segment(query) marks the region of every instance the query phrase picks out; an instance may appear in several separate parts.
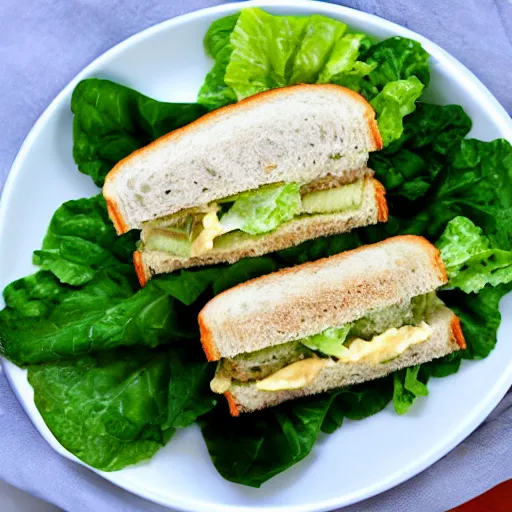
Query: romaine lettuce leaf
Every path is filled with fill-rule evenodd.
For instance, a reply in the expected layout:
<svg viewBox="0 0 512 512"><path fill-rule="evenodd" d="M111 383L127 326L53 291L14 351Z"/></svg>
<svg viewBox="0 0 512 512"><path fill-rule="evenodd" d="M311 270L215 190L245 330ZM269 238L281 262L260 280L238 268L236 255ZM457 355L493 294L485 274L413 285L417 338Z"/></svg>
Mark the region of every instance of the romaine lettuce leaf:
<svg viewBox="0 0 512 512"><path fill-rule="evenodd" d="M477 294L473 293L467 294L459 290L441 292L441 297L448 307L454 311L460 319L467 347L461 354L465 359L479 359L487 357L494 348L497 341L497 331L501 321L501 315L499 309L499 304L502 297L512 289L511 283L504 285L500 285L496 287L486 286Z"/></svg>
<svg viewBox="0 0 512 512"><path fill-rule="evenodd" d="M351 324L347 324L339 328L329 328L323 331L322 333L305 338L300 340L301 343L312 350L319 351L324 354L337 357L341 357L348 349L343 345L351 329L352 325Z"/></svg>
<svg viewBox="0 0 512 512"><path fill-rule="evenodd" d="M318 83L334 83L349 87L348 83L354 81L352 89L357 90L358 85L362 77L369 74L378 64L369 64L357 61L360 54L360 49L363 44L370 45L369 41L364 34L347 34L337 41L317 80Z"/></svg>
<svg viewBox="0 0 512 512"><path fill-rule="evenodd" d="M463 133L471 124L458 115L453 106L428 108L433 113L437 110L441 118L452 112L456 117L448 129L453 139L452 145L447 138L441 143L439 138L433 135L439 125L433 122L406 140L399 143L397 151L394 143L379 154L371 154L369 164L376 172L377 179L382 180L386 187L390 209L390 218L387 224L367 228L365 232L374 234L369 240L374 241L397 234L404 233L424 235L434 243L440 237L448 222L457 216L465 216L483 229L486 236L490 238L494 245L506 250L512 249L512 196L510 184L512 179L512 145L501 138L491 142L484 142L472 139L462 139ZM427 105L422 105L421 112L427 113ZM408 122L406 117L405 128L407 133Z"/></svg>
<svg viewBox="0 0 512 512"><path fill-rule="evenodd" d="M418 376L422 366L418 365L413 367L409 367L403 370L398 371L393 374L394 389L393 394L393 402L395 410L398 414L405 414L418 397L428 395L428 390L426 385L429 375Z"/></svg>
<svg viewBox="0 0 512 512"><path fill-rule="evenodd" d="M397 206L397 210L409 211L414 212L410 203L426 196L438 175L446 164L448 153L459 146L463 138L469 131L471 127L471 120L460 106L453 105L441 106L422 103L418 103L416 111L404 118L404 130L401 138L390 144L383 151L370 153L369 166L376 171L377 178L382 182L386 189L390 204Z"/></svg>
<svg viewBox="0 0 512 512"><path fill-rule="evenodd" d="M378 154L384 154L389 155L395 153L401 148L405 146L428 157L432 157L434 153L444 157L452 150L458 147L463 139L468 133L472 126L472 121L460 105L440 105L418 102L415 111L404 119L404 130L402 136L394 143Z"/></svg>
<svg viewBox="0 0 512 512"><path fill-rule="evenodd" d="M75 288L62 284L50 272L42 271L11 283L4 291L6 308L0 312L0 350L3 356L20 365L37 364L69 357L76 357L91 352L110 349L122 345L147 345L152 347L187 334L180 329L173 299L153 285L137 292L138 284L131 264L109 268L98 270L92 279L85 284Z"/></svg>
<svg viewBox="0 0 512 512"><path fill-rule="evenodd" d="M63 283L74 285L82 285L90 281L100 268L119 265L121 263L131 263L134 245L138 237L138 233L134 231L118 237L108 217L106 205L102 194L91 198L68 201L58 208L52 218L43 242L42 250L38 250L34 252L33 262L44 270L49 270Z"/></svg>
<svg viewBox="0 0 512 512"><path fill-rule="evenodd" d="M404 385L405 389L412 393L416 396L428 396L428 390L426 386L422 381L418 379L418 374L422 365L415 365L417 366L407 368L406 372Z"/></svg>
<svg viewBox="0 0 512 512"><path fill-rule="evenodd" d="M421 365L422 370L426 375L438 378L442 378L457 373L460 368L462 357L461 351L456 351L443 357Z"/></svg>
<svg viewBox="0 0 512 512"><path fill-rule="evenodd" d="M393 402L395 411L401 415L406 413L418 398L429 394L427 384L431 377L442 378L454 374L459 370L462 358L463 351L457 351L438 359L435 359L427 363L404 369L393 374Z"/></svg>
<svg viewBox="0 0 512 512"><path fill-rule="evenodd" d="M272 408L236 418L230 417L225 403L221 403L212 411L198 420L209 452L217 471L229 481L253 487L260 487L264 482L300 461L309 454L317 438L334 396L329 393L291 401Z"/></svg>
<svg viewBox="0 0 512 512"><path fill-rule="evenodd" d="M198 103L210 109L214 109L234 102L237 100L235 92L225 83L224 78L231 55L233 49L230 43L230 37L240 14L236 14L230 16L218 19L208 29L204 42L206 53L210 56L215 59L214 66L207 75L198 95Z"/></svg>
<svg viewBox="0 0 512 512"><path fill-rule="evenodd" d="M341 39L347 27L341 22L317 15L308 17L274 16L256 8L242 10L239 21L232 33L231 43L234 48L224 81L236 91L238 99L273 88L300 83L326 83L330 81L340 84L344 81L357 85L357 80L366 75L373 69L372 65L355 64L364 35L354 34Z"/></svg>
<svg viewBox="0 0 512 512"><path fill-rule="evenodd" d="M166 418L167 400L167 388L169 380L168 355L162 352L139 351L107 353L95 358L89 356L78 360L31 367L28 374L29 383L33 386L35 403L45 422L60 443L80 459L91 466L107 471L117 470L150 457L173 436L174 428L164 429L162 425Z"/></svg>
<svg viewBox="0 0 512 512"><path fill-rule="evenodd" d="M217 56L213 67L206 77L204 82L198 94L198 103L211 110L236 102L236 96L234 92L224 81L225 71L231 56L232 48L230 44L223 50Z"/></svg>
<svg viewBox="0 0 512 512"><path fill-rule="evenodd" d="M288 83L290 85L302 83L315 83L332 55L337 43L346 31L347 27L344 23L319 15L313 15L307 19L303 34L293 61L292 73ZM339 51L338 57L343 58L343 55Z"/></svg>
<svg viewBox="0 0 512 512"><path fill-rule="evenodd" d="M361 55L360 60L372 65L376 65L368 77L361 82L363 93L367 98L371 99L381 91L388 83L401 80L406 80L414 76L426 87L430 80L430 74L428 61L430 56L418 42L405 38L394 36L371 46Z"/></svg>
<svg viewBox="0 0 512 512"><path fill-rule="evenodd" d="M229 45L231 34L241 14L237 13L232 15L215 20L210 26L204 38L204 46L207 54L214 59Z"/></svg>
<svg viewBox="0 0 512 512"><path fill-rule="evenodd" d="M465 139L453 156L453 174L447 177L446 183L440 188L440 195L442 199L453 191L457 191L457 202L461 212L483 228L487 236L498 243L502 249L512 249L512 146L510 142L504 139L497 139L491 142L485 142L474 139ZM467 194L467 201L464 200L463 194ZM466 208L470 214L465 214Z"/></svg>
<svg viewBox="0 0 512 512"><path fill-rule="evenodd" d="M343 234L330 236L307 241L297 246L288 248L277 252L273 254L273 258L281 265L290 266L299 264L330 256L365 245L361 237L362 230L355 230L351 232Z"/></svg>
<svg viewBox="0 0 512 512"><path fill-rule="evenodd" d="M371 103L377 114L379 129L381 135L385 146L391 142L400 138L403 132L403 118L407 115L414 111L416 101L422 93L424 86L414 75L406 80L400 80L387 83L382 90L373 99Z"/></svg>
<svg viewBox="0 0 512 512"><path fill-rule="evenodd" d="M73 125L73 155L80 171L85 174L90 175L97 186L101 187L107 173L118 161L157 138L169 132L192 122L207 111L205 107L197 104L184 104L160 102L145 96L134 90L110 81L94 78L90 78L80 82L74 89L71 102L71 109L74 114Z"/></svg>
<svg viewBox="0 0 512 512"><path fill-rule="evenodd" d="M375 68L375 64L369 64L361 61L357 61L353 64L352 68L332 78L331 83L349 88L360 93L362 80L365 77Z"/></svg>
<svg viewBox="0 0 512 512"><path fill-rule="evenodd" d="M465 216L482 228L487 236L503 249L512 249L511 236L512 222L512 146L508 141L500 139L490 142L484 142L465 138L443 161L441 170L436 174L436 180L429 192L417 202L408 205L409 213L403 212L408 232L427 235L433 241L437 240L450 220L457 216Z"/></svg>
<svg viewBox="0 0 512 512"><path fill-rule="evenodd" d="M464 217L456 217L449 222L445 230L436 244L441 252L441 258L445 264L449 279L448 287L462 289L465 293L478 292L487 284L494 286L512 281L512 251L506 251L491 247L491 242L483 233L482 229L478 227L470 220Z"/></svg>
<svg viewBox="0 0 512 512"><path fill-rule="evenodd" d="M272 16L257 8L242 9L237 23L231 35L231 44L233 49L224 79L225 83L234 90L238 100L257 93L273 88L287 85L289 81L293 62L292 58L297 51L307 18Z"/></svg>
<svg viewBox="0 0 512 512"><path fill-rule="evenodd" d="M402 117L414 111L414 103L429 80L428 56L419 43L406 39L395 37L372 46L369 38L362 34L345 34L347 27L341 22L317 15L306 17L284 16L273 16L257 8L242 9L227 43L228 29L222 31L222 49L218 51L215 64L200 92L199 99L204 104L206 92L220 90L224 95L225 89L221 82L222 69L226 68L224 82L230 91L234 91L238 100L269 89L301 83L335 83L361 92L370 100L376 97L375 106L379 113L378 122L386 144L397 139L402 134ZM210 109L226 104L226 97L222 96L208 104ZM234 20L227 19L214 22L220 26L232 26ZM220 30L214 24L211 31ZM206 45L211 45L207 34Z"/></svg>
<svg viewBox="0 0 512 512"><path fill-rule="evenodd" d="M418 372L420 371L421 365L407 367L405 373L405 378L404 387L416 396L428 396L428 390L426 385L418 379Z"/></svg>
<svg viewBox="0 0 512 512"><path fill-rule="evenodd" d="M215 273L212 283L212 289L214 296L241 283L249 280L278 270L279 266L272 257L266 256L265 257L249 258L241 260L234 264L221 267L216 267L211 271Z"/></svg>
<svg viewBox="0 0 512 512"><path fill-rule="evenodd" d="M215 405L216 401L207 384L212 369L206 370L206 363L188 350L171 350L125 349L76 359L30 367L28 374L29 383L33 386L35 403L45 422L60 443L84 462L96 468L106 471L114 471L148 458L168 441L176 429L189 425Z"/></svg>
<svg viewBox="0 0 512 512"><path fill-rule="evenodd" d="M404 384L405 378L405 370L394 372L393 377L393 404L395 412L400 415L405 414L413 404L416 398L414 394L406 389Z"/></svg>
<svg viewBox="0 0 512 512"><path fill-rule="evenodd" d="M197 337L197 315L205 299L199 300L211 287L216 294L226 287L277 269L275 263L268 257L250 259L250 264L244 261L228 266L212 269L182 271L178 274L165 275L152 279L143 290L139 288L132 264L101 268L92 279L82 286L72 287L62 284L50 272L42 271L11 283L4 290L5 307L0 313L0 354L21 366L38 364L112 349L121 346L147 346L152 347Z"/></svg>
<svg viewBox="0 0 512 512"><path fill-rule="evenodd" d="M331 433L341 426L345 417L351 420L362 420L379 412L386 407L393 397L393 381L392 377L386 377L380 379L333 391L332 394L333 398L323 422L321 429L323 433Z"/></svg>
<svg viewBox="0 0 512 512"><path fill-rule="evenodd" d="M243 193L238 196L229 210L221 217L220 222L225 231L240 230L246 233L254 235L266 233L274 229L284 222L291 220L300 210L301 203L300 188L297 184L292 183L284 185L267 187L257 190Z"/></svg>
<svg viewBox="0 0 512 512"><path fill-rule="evenodd" d="M168 349L169 363L169 378L167 404L167 415L166 420L163 424L164 428L184 428L194 423L198 418L212 409L218 403L218 396L213 393L210 388L210 383L214 375L215 364L208 364L204 357L204 353L198 345L191 346L188 342L185 347Z"/></svg>

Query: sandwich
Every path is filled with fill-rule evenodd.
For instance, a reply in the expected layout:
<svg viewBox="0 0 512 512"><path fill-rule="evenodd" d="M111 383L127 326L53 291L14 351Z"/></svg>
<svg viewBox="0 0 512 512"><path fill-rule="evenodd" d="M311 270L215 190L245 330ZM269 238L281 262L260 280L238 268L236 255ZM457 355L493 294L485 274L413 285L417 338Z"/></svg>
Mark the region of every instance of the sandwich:
<svg viewBox="0 0 512 512"><path fill-rule="evenodd" d="M437 249L422 237L406 235L396 237L317 261L286 269L258 278L221 293L206 304L198 316L203 349L209 361L218 361L216 373L211 383L212 391L226 395L232 416L273 406L288 400L383 377L399 369L427 362L466 347L458 317L436 296L436 290L447 282L447 275Z"/></svg>
<svg viewBox="0 0 512 512"><path fill-rule="evenodd" d="M309 239L350 231L355 228L387 220L387 208L382 185L372 177L373 173L367 166L369 152L381 149L382 142L375 119L375 112L362 96L341 86L323 84L294 86L267 91L210 113L183 128L171 132L119 162L106 177L103 192L110 216L119 235L135 228L141 230L141 239L133 259L142 286L154 275L183 268L227 262L232 263L244 257L260 255L293 246Z"/></svg>

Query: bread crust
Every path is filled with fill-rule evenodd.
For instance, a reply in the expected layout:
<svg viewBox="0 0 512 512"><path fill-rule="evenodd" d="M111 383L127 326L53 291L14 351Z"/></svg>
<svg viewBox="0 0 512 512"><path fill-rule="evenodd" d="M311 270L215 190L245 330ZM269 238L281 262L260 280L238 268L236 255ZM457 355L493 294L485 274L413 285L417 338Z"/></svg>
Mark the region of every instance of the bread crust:
<svg viewBox="0 0 512 512"><path fill-rule="evenodd" d="M460 320L455 314L451 322L451 330L454 340L461 349L466 349L466 344L461 325Z"/></svg>
<svg viewBox="0 0 512 512"><path fill-rule="evenodd" d="M250 96L236 103L222 107L206 114L185 126L170 132L147 145L135 151L116 164L106 176L103 192L108 208L108 212L118 234L126 233L130 228L119 208L115 198L108 194L108 185L114 181L117 175L130 160L146 153L157 151L172 141L176 141L187 134L192 134L203 126L211 122L215 123L234 110L242 110L259 103L264 103L275 96L283 95L283 91L287 94L291 94L298 89L312 88L341 91L363 105L365 109L364 116L369 127L374 146L371 150L380 150L384 146L375 117L375 111L362 95L345 87L333 84L300 84L286 87L273 89Z"/></svg>
<svg viewBox="0 0 512 512"><path fill-rule="evenodd" d="M371 131L372 136L375 146L376 151L383 149L384 145L383 140L380 133L374 111L368 102L369 109L366 110L366 118ZM366 101L363 97L356 92L352 91L355 95L357 94L361 98Z"/></svg>
<svg viewBox="0 0 512 512"><path fill-rule="evenodd" d="M116 231L117 235L123 234L129 231L129 227L128 227L118 209L117 204L115 200L109 197L104 194L105 199L107 207L107 211Z"/></svg>
<svg viewBox="0 0 512 512"><path fill-rule="evenodd" d="M386 192L384 187L379 181L375 180L375 198L377 206L377 220L380 222L388 222L388 207L387 202L385 196Z"/></svg>
<svg viewBox="0 0 512 512"><path fill-rule="evenodd" d="M232 417L238 417L240 414L240 408L234 396L229 391L225 391L224 395L228 403L229 411Z"/></svg>
<svg viewBox="0 0 512 512"><path fill-rule="evenodd" d="M137 277L142 288L146 285L147 281L145 268L143 262L142 253L137 250L133 254L133 261Z"/></svg>
<svg viewBox="0 0 512 512"><path fill-rule="evenodd" d="M221 356L219 351L217 347L213 341L212 334L210 330L204 321L200 314L198 317L198 321L200 333L200 340L204 351L208 361L210 362L219 360Z"/></svg>

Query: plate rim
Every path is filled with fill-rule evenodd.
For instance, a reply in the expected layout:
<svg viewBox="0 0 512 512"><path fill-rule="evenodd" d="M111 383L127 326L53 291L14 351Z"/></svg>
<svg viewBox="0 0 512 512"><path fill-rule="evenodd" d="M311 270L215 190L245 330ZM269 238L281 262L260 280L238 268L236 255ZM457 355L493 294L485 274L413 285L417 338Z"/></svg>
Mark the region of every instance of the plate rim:
<svg viewBox="0 0 512 512"><path fill-rule="evenodd" d="M206 15L215 14L219 17L249 7L288 9L300 8L310 12L317 10L357 19L363 23L369 20L399 35L419 41L432 57L451 65L451 74L466 79L465 89L475 89L480 95L479 104L488 108L495 124L508 133L507 138L512 139L512 120L504 108L481 81L463 64L431 40L407 28L378 16L341 5L308 0L251 0L222 4L194 11L165 20L135 33L104 52L81 70L57 95L45 109L34 124L25 138L13 161L1 193L0 208L0 234L8 218L8 210L22 162L46 120L52 116L66 95L70 94L77 83L93 73L95 68L124 50L161 31L172 30L173 26L199 19ZM474 412L466 417L445 442L429 452L419 461L413 461L406 469L351 493L305 505L284 505L265 507L268 512L323 512L350 505L375 496L404 482L422 472L452 450L478 427L504 396L512 384L512 360L507 369L489 390L487 400ZM46 433L40 430L12 378L11 371L16 365L0 357L8 384L36 429L57 453L88 468L108 481L127 491L164 506L171 506L183 511L222 512L254 512L258 506L240 506L221 504L212 504L203 500L193 501L175 496L175 502L170 503L157 494L143 486L134 486L132 482L127 482L121 472L104 472L88 466L60 445L48 428Z"/></svg>

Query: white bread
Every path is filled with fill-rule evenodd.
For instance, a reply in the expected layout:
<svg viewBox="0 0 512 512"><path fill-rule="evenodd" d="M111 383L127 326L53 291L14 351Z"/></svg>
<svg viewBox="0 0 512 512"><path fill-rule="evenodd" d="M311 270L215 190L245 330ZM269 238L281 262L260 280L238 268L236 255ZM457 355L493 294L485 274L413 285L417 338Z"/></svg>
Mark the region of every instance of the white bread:
<svg viewBox="0 0 512 512"><path fill-rule="evenodd" d="M220 294L207 303L198 316L202 345L208 360L213 361L225 357L230 358L242 353L255 351L319 333L330 327L336 327L362 317L369 310L390 306L400 301L433 291L447 282L447 275L438 250L423 237L407 235L394 237L378 243L342 253L328 258L286 269L246 282Z"/></svg>
<svg viewBox="0 0 512 512"><path fill-rule="evenodd" d="M271 392L258 390L253 382L247 384L233 383L225 395L228 401L231 414L237 417L240 413L253 411L277 405L285 401L334 389L364 382L382 377L400 369L427 362L446 355L465 347L464 339L460 326L460 321L452 311L445 307L440 307L428 321L433 330L432 335L425 342L410 346L402 355L386 363L372 364L363 362L353 363L338 362L334 365L324 368L314 382L310 385L301 389L277 391Z"/></svg>
<svg viewBox="0 0 512 512"><path fill-rule="evenodd" d="M178 269L222 263L233 263L243 258L257 256L294 246L311 239L350 231L355 228L387 221L388 213L384 188L378 181L372 178L367 178L364 185L362 206L357 210L331 214L315 215L290 221L283 224L270 233L256 237L252 237L227 248L221 249L214 249L206 254L197 257L187 258L177 257L162 251L148 250L136 251L134 255L134 262L140 284L144 286L149 279L156 274L172 272Z"/></svg>
<svg viewBox="0 0 512 512"><path fill-rule="evenodd" d="M295 182L302 185L327 175L342 177L348 172L365 167L369 152L382 148L382 142L375 119L375 112L362 96L344 87L328 84L293 86L264 92L213 112L184 127L170 133L132 154L117 164L107 175L103 190L110 216L119 234L134 228L141 228L144 222L172 214L186 208L201 206L215 200L267 184L281 182Z"/></svg>

